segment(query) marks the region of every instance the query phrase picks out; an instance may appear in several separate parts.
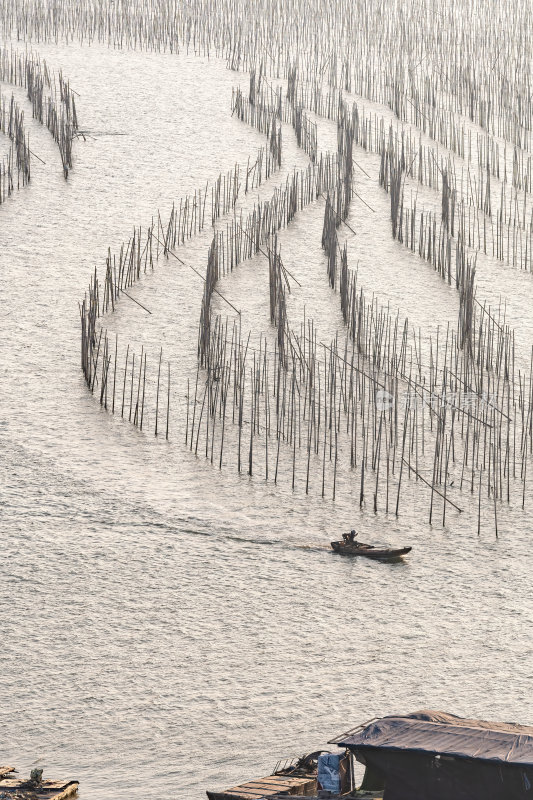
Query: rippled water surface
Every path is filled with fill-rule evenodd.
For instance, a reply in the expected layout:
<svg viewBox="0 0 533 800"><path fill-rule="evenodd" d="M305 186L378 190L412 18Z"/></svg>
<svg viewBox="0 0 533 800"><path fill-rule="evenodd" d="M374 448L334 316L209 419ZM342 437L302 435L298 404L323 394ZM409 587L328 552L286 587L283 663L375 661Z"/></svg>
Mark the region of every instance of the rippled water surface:
<svg viewBox="0 0 533 800"><path fill-rule="evenodd" d="M414 487L399 516L359 511L355 488L326 499L285 482L278 485L217 468L189 451L178 436L158 440L105 413L87 390L79 366L79 301L92 269L128 237L134 224L148 225L159 208L167 214L173 202L246 158L265 142L258 132L230 117L231 89L245 79L214 59L45 45L37 49L56 68L63 67L78 95L79 124L92 135L75 143L75 164L67 183L62 176L58 152L47 131L31 123L32 148L46 163L34 162L31 186L17 192L0 210L2 246L0 278L1 528L0 594L2 631L0 678L1 762L80 779L80 798L202 798L206 788L219 788L270 770L279 758L322 746L330 737L375 715L435 707L470 716L532 722L532 621L530 523L528 512L508 513L497 540L487 520L478 539L475 526L451 514L445 528L428 526L426 514L414 513L424 489ZM366 289L428 331L457 317L457 296L427 266L391 241L386 214L387 197L377 189L378 156L358 153L375 186L360 175L360 187L376 212L355 204L349 220L359 233L350 246ZM163 341L183 378L192 375L202 283L191 271L168 261L134 291L153 312L151 317L125 299L113 322L116 332L153 348ZM284 258L304 287L288 300L296 324L305 306L326 338L342 325L340 313L328 294L321 240L322 203L303 213L283 236ZM480 268L480 289L492 303L503 294L526 355L532 327L530 278L501 266L497 286L489 259ZM268 325L268 266L257 259L220 283L230 299L242 306L246 324ZM354 524L371 541L414 545L406 563L389 565L334 557L327 543ZM204 273L208 235L184 248L188 261ZM287 132L284 171L307 163ZM321 123L321 146L335 147L335 128Z"/></svg>

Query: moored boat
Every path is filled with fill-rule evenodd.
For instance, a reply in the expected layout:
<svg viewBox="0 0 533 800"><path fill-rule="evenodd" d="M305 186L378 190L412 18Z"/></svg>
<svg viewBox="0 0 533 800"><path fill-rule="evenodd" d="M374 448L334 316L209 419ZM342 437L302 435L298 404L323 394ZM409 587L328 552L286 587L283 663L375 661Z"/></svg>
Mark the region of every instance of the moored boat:
<svg viewBox="0 0 533 800"><path fill-rule="evenodd" d="M318 758L323 751L316 751L293 760L289 759L278 763L272 773L265 777L254 779L221 791L207 791L208 800L269 800L281 794L285 797L294 795L317 796L317 780Z"/></svg>
<svg viewBox="0 0 533 800"><path fill-rule="evenodd" d="M31 772L29 779L16 778L16 769L11 766L0 766L0 798L7 800L11 798L15 800L66 800L77 793L78 781L74 780L46 780L42 778L43 770L35 768Z"/></svg>
<svg viewBox="0 0 533 800"><path fill-rule="evenodd" d="M334 551L341 554L353 556L362 556L377 560L391 561L398 560L411 551L412 547L393 548L377 547L361 542L340 540L342 541L332 541L331 546Z"/></svg>
<svg viewBox="0 0 533 800"><path fill-rule="evenodd" d="M461 718L446 712L431 710L421 710L407 715L394 715L373 719L331 739L328 743L341 749L337 754L317 751L295 761L277 765L272 775L245 783L220 792L207 792L209 800L283 800L291 796L310 799L327 797L331 800L386 800L393 797L397 800L451 800L530 800L533 783L533 726ZM359 771L356 762L364 767L364 775L359 788L356 782Z"/></svg>

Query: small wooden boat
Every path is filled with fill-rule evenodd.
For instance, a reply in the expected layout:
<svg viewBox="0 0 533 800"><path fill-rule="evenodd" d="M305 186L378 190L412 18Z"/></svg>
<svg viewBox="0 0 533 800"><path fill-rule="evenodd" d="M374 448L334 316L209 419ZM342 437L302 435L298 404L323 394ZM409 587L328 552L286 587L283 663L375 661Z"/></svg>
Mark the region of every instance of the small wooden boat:
<svg viewBox="0 0 533 800"><path fill-rule="evenodd" d="M412 547L392 548L375 547L371 545L356 541L347 541L342 540L330 542L332 549L337 553L353 556L362 556L376 560L391 561L399 560L405 555L411 551Z"/></svg>
<svg viewBox="0 0 533 800"><path fill-rule="evenodd" d="M13 798L13 800L66 800L76 794L78 787L78 781L56 780L42 780L42 770L32 770L32 776L28 781L14 777L16 771L14 767L6 766L0 766L0 798ZM33 780L33 773L38 773L38 780Z"/></svg>
<svg viewBox="0 0 533 800"><path fill-rule="evenodd" d="M298 795L317 797L317 757L324 751L316 751L295 759L289 759L284 762L278 762L272 774L261 778L255 779L221 791L207 791L208 800L269 800L281 794L284 797Z"/></svg>

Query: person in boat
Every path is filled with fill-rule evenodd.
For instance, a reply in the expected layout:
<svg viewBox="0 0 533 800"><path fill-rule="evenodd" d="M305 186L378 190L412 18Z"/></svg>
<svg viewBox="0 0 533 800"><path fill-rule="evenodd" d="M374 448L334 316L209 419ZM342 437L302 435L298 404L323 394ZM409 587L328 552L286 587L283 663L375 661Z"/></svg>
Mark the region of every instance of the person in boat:
<svg viewBox="0 0 533 800"><path fill-rule="evenodd" d="M352 529L349 534L343 534L343 539L345 543L346 544L355 543L355 539L357 535L355 529Z"/></svg>

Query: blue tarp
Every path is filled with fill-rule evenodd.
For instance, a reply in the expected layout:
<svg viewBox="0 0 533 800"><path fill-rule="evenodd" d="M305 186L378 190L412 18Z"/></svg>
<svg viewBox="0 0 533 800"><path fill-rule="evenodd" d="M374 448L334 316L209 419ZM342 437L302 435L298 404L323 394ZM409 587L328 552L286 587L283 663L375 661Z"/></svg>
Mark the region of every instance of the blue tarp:
<svg viewBox="0 0 533 800"><path fill-rule="evenodd" d="M319 784L323 790L339 793L341 788L340 773L340 767L341 755L337 754L321 754L318 758L318 772L317 776Z"/></svg>
<svg viewBox="0 0 533 800"><path fill-rule="evenodd" d="M369 748L446 755L458 758L469 758L525 766L533 766L533 727L504 723L492 723L483 721L464 719L443 712L424 711L404 716L388 716L371 723L362 730L346 737L337 743L341 746L363 751Z"/></svg>

